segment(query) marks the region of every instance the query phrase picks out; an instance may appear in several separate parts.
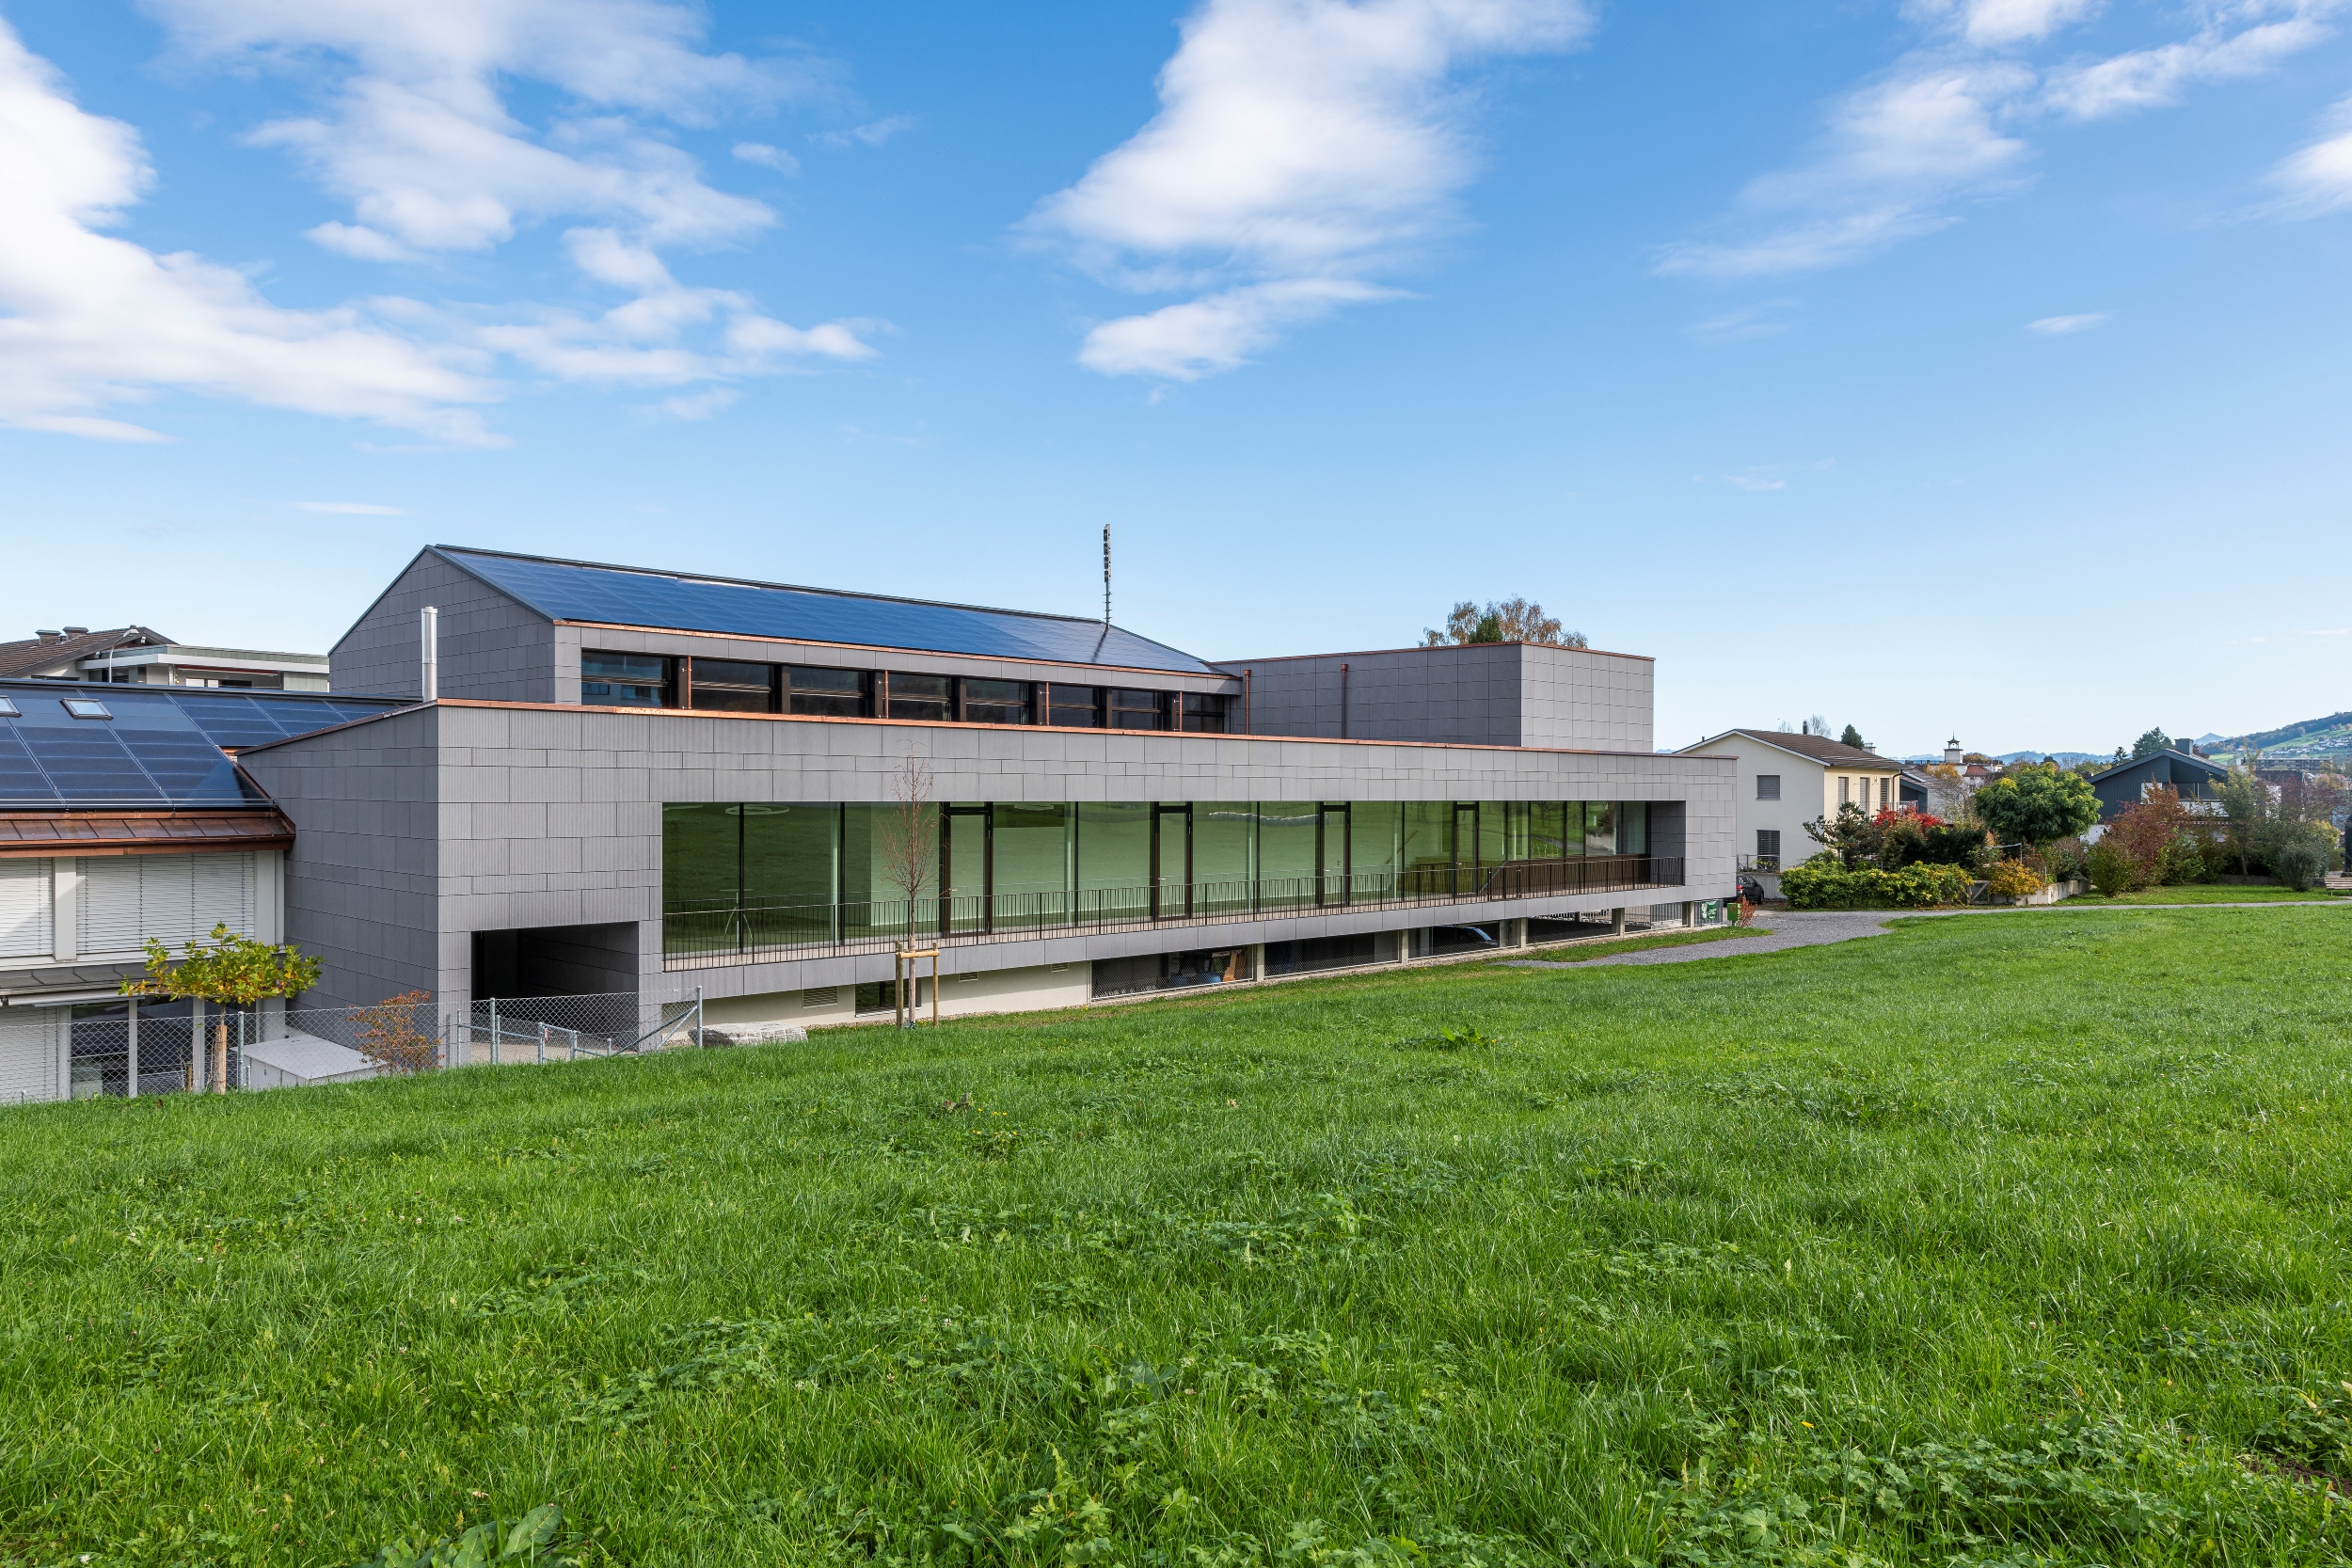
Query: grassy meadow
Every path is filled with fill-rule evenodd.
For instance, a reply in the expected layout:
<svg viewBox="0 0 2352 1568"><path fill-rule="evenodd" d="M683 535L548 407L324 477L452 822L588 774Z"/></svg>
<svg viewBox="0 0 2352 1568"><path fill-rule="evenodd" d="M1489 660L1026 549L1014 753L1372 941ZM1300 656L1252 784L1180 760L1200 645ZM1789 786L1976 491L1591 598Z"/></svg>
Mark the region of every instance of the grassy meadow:
<svg viewBox="0 0 2352 1568"><path fill-rule="evenodd" d="M2352 1555L2352 1522L2329 1478L2351 1478L2352 916L2327 908L1915 920L1861 942L1654 967L1446 967L1103 1009L820 1036L809 1043L214 1099L88 1101L0 1112L0 1562L103 1564L394 1562L490 1559L532 1509L514 1558L596 1564L913 1563L1333 1568L1530 1564L2323 1564Z"/></svg>
<svg viewBox="0 0 2352 1568"><path fill-rule="evenodd" d="M2061 901L2091 906L2121 905L2169 906L2323 901L2336 895L2323 890L2299 891L2278 885L2188 884L2154 887L2111 897L2094 893Z"/></svg>

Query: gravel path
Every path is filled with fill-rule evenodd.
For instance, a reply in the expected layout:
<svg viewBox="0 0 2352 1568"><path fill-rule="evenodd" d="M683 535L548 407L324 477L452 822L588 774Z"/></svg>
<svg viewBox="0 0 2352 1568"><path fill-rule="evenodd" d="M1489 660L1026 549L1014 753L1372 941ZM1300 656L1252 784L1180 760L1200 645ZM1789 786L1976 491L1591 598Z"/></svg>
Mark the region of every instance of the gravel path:
<svg viewBox="0 0 2352 1568"><path fill-rule="evenodd" d="M1762 927L1754 938L1724 938L1714 942L1652 949L1569 962L1531 959L1502 960L1506 966L1555 969L1688 962L1708 958L1836 943L1886 934L1889 921L1900 918L1949 918L2026 916L2074 911L2061 905L2028 909L1917 911L1765 911L1756 916ZM2316 902L2265 901L2232 904L2077 906L2074 909L2100 908L2103 912L2213 909L2312 908Z"/></svg>

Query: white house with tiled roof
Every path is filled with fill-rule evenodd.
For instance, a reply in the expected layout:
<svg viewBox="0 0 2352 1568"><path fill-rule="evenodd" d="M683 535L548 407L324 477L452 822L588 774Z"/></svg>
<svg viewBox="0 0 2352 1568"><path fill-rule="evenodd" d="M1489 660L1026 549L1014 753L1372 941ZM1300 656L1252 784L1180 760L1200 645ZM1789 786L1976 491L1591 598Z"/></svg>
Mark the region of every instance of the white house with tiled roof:
<svg viewBox="0 0 2352 1568"><path fill-rule="evenodd" d="M1685 749L1681 754L1728 755L1736 759L1736 839L1741 869L1769 874L1800 863L1820 847L1804 832L1805 823L1836 816L1840 807L1851 802L1869 812L1900 807L1901 763L1819 736L1763 729L1731 729Z"/></svg>

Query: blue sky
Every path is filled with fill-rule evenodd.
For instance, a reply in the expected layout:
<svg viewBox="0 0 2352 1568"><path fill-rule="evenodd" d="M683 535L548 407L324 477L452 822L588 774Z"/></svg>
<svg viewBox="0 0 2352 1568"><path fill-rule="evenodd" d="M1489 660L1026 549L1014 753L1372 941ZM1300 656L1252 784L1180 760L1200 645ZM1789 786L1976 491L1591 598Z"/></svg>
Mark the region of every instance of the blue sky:
<svg viewBox="0 0 2352 1568"><path fill-rule="evenodd" d="M1820 713L1890 748L2108 748L2144 730L2241 732L2346 707L2346 261L2352 259L2352 0L1923 0L1778 5L1523 0L1213 0L1201 5L689 6L644 0L0 0L0 629L141 621L182 640L323 649L421 544L445 542L1079 613L1099 609L1099 529L1114 527L1120 622L1212 658L1408 643L1457 599L1529 594L1604 646L1658 657L1660 744Z"/></svg>

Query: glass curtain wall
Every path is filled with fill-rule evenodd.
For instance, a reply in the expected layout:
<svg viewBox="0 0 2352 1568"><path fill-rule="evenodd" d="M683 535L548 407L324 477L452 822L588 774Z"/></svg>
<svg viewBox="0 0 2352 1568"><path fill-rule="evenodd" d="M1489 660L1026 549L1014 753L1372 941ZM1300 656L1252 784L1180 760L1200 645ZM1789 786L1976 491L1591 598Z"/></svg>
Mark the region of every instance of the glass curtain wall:
<svg viewBox="0 0 2352 1568"><path fill-rule="evenodd" d="M906 812L893 803L680 803L663 807L665 944L671 952L709 954L771 946L1236 913L1386 899L1471 895L1487 886L1501 866L1647 855L1649 806L1642 802L955 802Z"/></svg>

